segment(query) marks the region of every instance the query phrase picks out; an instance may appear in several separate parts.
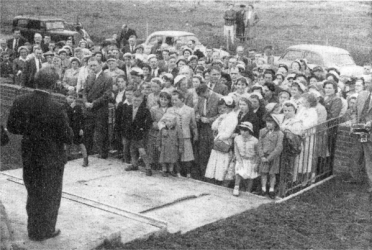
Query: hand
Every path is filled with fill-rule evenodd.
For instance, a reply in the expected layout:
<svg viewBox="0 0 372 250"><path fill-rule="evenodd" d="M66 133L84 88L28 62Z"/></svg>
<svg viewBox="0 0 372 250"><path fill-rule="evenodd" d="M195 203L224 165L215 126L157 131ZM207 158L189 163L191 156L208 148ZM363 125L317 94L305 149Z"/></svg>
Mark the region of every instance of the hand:
<svg viewBox="0 0 372 250"><path fill-rule="evenodd" d="M79 134L81 136L83 136L84 133L82 129L80 129Z"/></svg>
<svg viewBox="0 0 372 250"><path fill-rule="evenodd" d="M209 119L206 117L201 117L201 121L204 123L209 123Z"/></svg>
<svg viewBox="0 0 372 250"><path fill-rule="evenodd" d="M198 114L196 114L195 118L197 119L195 120L200 120L201 116Z"/></svg>

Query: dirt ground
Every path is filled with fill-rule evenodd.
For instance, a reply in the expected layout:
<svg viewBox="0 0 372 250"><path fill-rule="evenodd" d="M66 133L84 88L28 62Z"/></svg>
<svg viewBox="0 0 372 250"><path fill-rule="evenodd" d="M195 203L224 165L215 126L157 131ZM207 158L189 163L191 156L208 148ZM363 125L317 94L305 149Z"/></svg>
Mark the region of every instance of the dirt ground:
<svg viewBox="0 0 372 250"><path fill-rule="evenodd" d="M143 241L137 241L124 245L106 246L102 249L112 249L116 250L123 249L369 249L372 245L372 196L366 192L367 186L345 184L342 180L346 175L342 175L296 198L280 204L274 204L264 205L255 210L249 211L233 217L200 228L184 235L169 235L159 238L154 238Z"/></svg>
<svg viewBox="0 0 372 250"><path fill-rule="evenodd" d="M226 7L226 1L199 0L195 1L182 1L170 0L162 1L140 0L111 1L95 0L88 1L84 0L1 0L1 32L6 34L11 31L12 20L15 15L50 15L63 18L69 22L81 22L97 43L111 36L119 31L122 24L126 23L137 31L140 39L146 38L146 33L162 30L181 30L194 32L204 44L216 47L225 46L225 42L222 35L223 29L223 14ZM357 63L361 64L368 59L368 55L372 50L372 2L330 1L257 1L254 4L260 18L257 28L257 39L249 46L258 50L271 43L278 54L291 45L303 43L326 44L340 47L350 51ZM236 1L236 10L241 2Z"/></svg>

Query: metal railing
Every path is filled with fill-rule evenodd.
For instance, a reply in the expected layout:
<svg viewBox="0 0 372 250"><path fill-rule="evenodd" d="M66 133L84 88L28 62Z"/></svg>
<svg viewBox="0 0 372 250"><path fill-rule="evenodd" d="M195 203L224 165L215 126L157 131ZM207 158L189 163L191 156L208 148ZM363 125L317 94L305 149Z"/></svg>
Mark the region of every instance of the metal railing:
<svg viewBox="0 0 372 250"><path fill-rule="evenodd" d="M278 195L281 197L285 197L297 192L314 184L332 175L333 174L333 170L338 128L340 124L345 122L344 117L338 117L317 125L306 130L303 136L301 153L295 156L291 156L284 150L283 151L280 162L280 169L278 187ZM284 149L286 148L284 144Z"/></svg>

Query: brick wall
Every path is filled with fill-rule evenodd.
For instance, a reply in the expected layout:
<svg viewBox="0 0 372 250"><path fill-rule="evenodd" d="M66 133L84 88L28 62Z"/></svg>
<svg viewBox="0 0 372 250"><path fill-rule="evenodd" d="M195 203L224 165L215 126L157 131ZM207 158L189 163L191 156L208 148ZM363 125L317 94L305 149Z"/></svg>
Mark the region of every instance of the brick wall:
<svg viewBox="0 0 372 250"><path fill-rule="evenodd" d="M350 164L351 160L353 143L354 139L350 134L350 127L346 125L342 125L340 126L339 126L337 138L335 155L334 166L334 170L337 172L346 172Z"/></svg>

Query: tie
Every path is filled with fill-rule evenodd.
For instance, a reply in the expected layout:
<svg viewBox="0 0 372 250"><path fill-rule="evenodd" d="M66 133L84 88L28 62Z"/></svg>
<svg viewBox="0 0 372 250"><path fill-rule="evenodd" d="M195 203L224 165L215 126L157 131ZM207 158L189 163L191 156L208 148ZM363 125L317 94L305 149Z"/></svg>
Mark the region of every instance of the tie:
<svg viewBox="0 0 372 250"><path fill-rule="evenodd" d="M18 46L18 39L15 39L14 46L13 45L13 50L16 51L16 49Z"/></svg>
<svg viewBox="0 0 372 250"><path fill-rule="evenodd" d="M132 54L134 50L133 47L134 46L131 46L131 50Z"/></svg>

